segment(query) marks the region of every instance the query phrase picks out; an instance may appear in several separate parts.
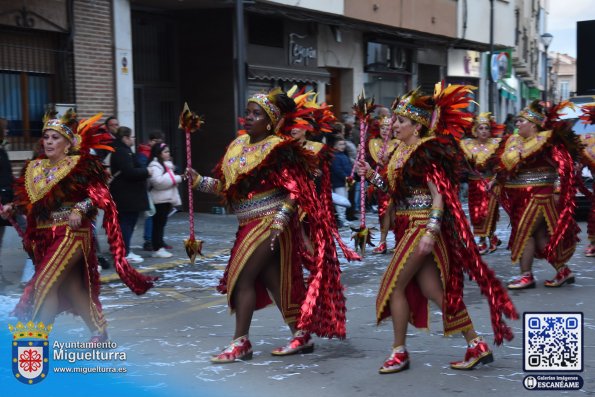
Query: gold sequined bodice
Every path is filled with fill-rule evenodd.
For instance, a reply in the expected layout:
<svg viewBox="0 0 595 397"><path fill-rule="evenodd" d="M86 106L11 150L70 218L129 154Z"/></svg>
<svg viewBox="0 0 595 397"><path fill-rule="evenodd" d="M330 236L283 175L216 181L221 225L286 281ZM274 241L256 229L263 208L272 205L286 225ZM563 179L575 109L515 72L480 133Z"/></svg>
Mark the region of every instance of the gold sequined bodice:
<svg viewBox="0 0 595 397"><path fill-rule="evenodd" d="M225 184L224 189L227 190L230 186L234 184L238 176L249 172L259 165L276 146L284 140L275 135L271 135L261 141L254 144L250 144L250 135L242 135L234 140L229 146L222 161L222 170L225 180Z"/></svg>
<svg viewBox="0 0 595 397"><path fill-rule="evenodd" d="M488 159L494 154L498 147L501 140L500 138L489 138L484 144L477 139L465 139L460 142L460 146L467 159L473 162L475 166L482 167Z"/></svg>
<svg viewBox="0 0 595 397"><path fill-rule="evenodd" d="M397 175L401 172L403 167L410 157L420 145L435 138L431 136L420 139L420 140L412 145L408 145L400 141L396 147L390 159L388 166L388 181L390 190L395 191L397 188L396 183Z"/></svg>
<svg viewBox="0 0 595 397"><path fill-rule="evenodd" d="M80 160L80 156L68 156L55 164L51 164L49 159L42 159L32 160L27 167L25 174L25 186L30 200L32 204L36 202L42 198L56 185L73 170Z"/></svg>
<svg viewBox="0 0 595 397"><path fill-rule="evenodd" d="M377 164L380 160L380 156L384 145L384 139L380 138L374 138L369 141L368 146L369 151L372 158ZM400 141L397 139L392 139L387 141L387 144L385 148L384 155L390 155L394 149L398 146Z"/></svg>
<svg viewBox="0 0 595 397"><path fill-rule="evenodd" d="M514 135L510 137L506 143L504 151L501 160L508 171L510 171L516 167L522 159L523 160L541 150L544 144L548 141L552 134L552 130L548 131L543 131L530 138L524 138L519 135Z"/></svg>

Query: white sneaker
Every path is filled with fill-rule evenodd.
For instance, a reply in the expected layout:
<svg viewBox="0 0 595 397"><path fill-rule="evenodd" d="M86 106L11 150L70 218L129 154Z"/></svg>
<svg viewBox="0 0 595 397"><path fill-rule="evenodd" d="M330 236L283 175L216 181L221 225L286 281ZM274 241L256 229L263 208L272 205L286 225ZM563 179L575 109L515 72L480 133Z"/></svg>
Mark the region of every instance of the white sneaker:
<svg viewBox="0 0 595 397"><path fill-rule="evenodd" d="M158 250L153 252L152 257L157 258L169 258L173 256L173 254L163 248L161 248Z"/></svg>
<svg viewBox="0 0 595 397"><path fill-rule="evenodd" d="M126 256L127 261L130 263L141 263L145 260L143 258L131 252L129 252L128 256Z"/></svg>

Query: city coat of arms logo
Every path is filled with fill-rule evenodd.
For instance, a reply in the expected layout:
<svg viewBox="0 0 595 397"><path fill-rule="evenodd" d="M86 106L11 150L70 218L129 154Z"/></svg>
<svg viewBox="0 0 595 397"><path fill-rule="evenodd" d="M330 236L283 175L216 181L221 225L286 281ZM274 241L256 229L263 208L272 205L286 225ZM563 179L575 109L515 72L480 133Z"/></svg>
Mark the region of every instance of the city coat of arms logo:
<svg viewBox="0 0 595 397"><path fill-rule="evenodd" d="M12 368L15 378L21 382L27 384L35 384L40 382L47 376L49 369L49 345L48 336L52 329L52 325L45 326L42 322L36 324L30 321L26 324L19 322L14 327L9 323L9 330L13 334L12 347Z"/></svg>

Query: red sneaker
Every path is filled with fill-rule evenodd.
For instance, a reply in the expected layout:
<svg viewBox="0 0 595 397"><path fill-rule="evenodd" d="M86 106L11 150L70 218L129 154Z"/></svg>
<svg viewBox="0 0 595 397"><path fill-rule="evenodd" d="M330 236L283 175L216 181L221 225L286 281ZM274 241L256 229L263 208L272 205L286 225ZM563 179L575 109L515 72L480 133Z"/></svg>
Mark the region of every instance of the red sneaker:
<svg viewBox="0 0 595 397"><path fill-rule="evenodd" d="M513 279L508 285L508 289L524 289L535 288L535 280L531 272L527 272Z"/></svg>
<svg viewBox="0 0 595 397"><path fill-rule="evenodd" d="M558 288L565 284L572 284L575 282L575 278L571 270L566 266L564 266L560 269L559 269L554 278L554 279L545 281L544 284L545 287Z"/></svg>
<svg viewBox="0 0 595 397"><path fill-rule="evenodd" d="M381 242L375 249L374 247L373 253L376 254L386 254L387 250L387 246L386 242Z"/></svg>
<svg viewBox="0 0 595 397"><path fill-rule="evenodd" d="M489 248L485 241L483 241L478 244L479 254L482 255L483 255L489 252Z"/></svg>
<svg viewBox="0 0 595 397"><path fill-rule="evenodd" d="M218 363L218 364L234 362L240 360L251 360L253 355L252 347L247 335L245 335L232 341L230 345L226 348L219 354L211 357L210 361L213 363Z"/></svg>
<svg viewBox="0 0 595 397"><path fill-rule="evenodd" d="M403 371L409 368L409 358L408 353L403 347L399 346L400 347L393 348L391 354L379 370L379 374L385 374L394 373L398 372Z"/></svg>
<svg viewBox="0 0 595 397"><path fill-rule="evenodd" d="M595 245L591 244L589 244L585 251L585 256L588 257L595 257Z"/></svg>
<svg viewBox="0 0 595 397"><path fill-rule="evenodd" d="M277 356L283 356L296 354L300 353L305 354L314 352L314 344L311 337L310 333L302 330L299 330L294 333L293 337L288 344L282 347L275 348L271 353L272 355Z"/></svg>
<svg viewBox="0 0 595 397"><path fill-rule="evenodd" d="M485 364L493 362L493 357L492 352L486 342L481 337L477 337L472 341L470 346L468 347L463 361L451 362L450 365L452 369L461 370L471 370L479 364Z"/></svg>

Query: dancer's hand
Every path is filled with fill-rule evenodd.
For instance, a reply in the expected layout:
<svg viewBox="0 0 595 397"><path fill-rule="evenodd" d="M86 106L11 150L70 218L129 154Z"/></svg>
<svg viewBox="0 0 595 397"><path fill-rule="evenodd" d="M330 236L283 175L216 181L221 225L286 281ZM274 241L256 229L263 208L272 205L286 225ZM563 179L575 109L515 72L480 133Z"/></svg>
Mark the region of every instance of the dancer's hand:
<svg viewBox="0 0 595 397"><path fill-rule="evenodd" d="M82 218L81 214L77 211L71 211L69 215L68 223L70 227L72 230L76 230L80 228L82 222Z"/></svg>
<svg viewBox="0 0 595 397"><path fill-rule="evenodd" d="M371 167L365 160L361 159L357 161L357 172L360 177L363 176L365 177L368 170L371 170Z"/></svg>
<svg viewBox="0 0 595 397"><path fill-rule="evenodd" d="M435 242L434 238L430 237L431 236L424 235L421 239L417 249L418 253L420 256L424 256L432 252Z"/></svg>
<svg viewBox="0 0 595 397"><path fill-rule="evenodd" d="M187 177L188 178L193 180L193 181L197 179L201 176L197 171L192 168L187 168L185 172L185 174Z"/></svg>

